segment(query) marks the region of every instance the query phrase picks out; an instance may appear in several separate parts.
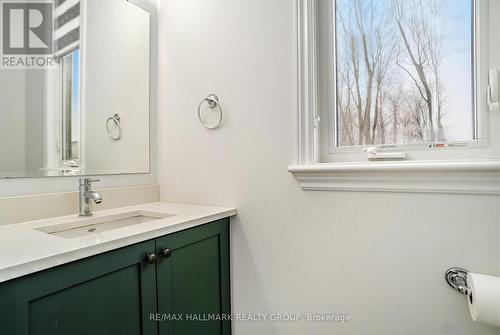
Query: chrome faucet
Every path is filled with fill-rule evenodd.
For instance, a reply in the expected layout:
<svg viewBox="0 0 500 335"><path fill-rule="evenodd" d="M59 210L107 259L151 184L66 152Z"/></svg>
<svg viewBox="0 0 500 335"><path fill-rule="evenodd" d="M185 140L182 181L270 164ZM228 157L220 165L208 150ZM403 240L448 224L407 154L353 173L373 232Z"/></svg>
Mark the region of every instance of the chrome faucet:
<svg viewBox="0 0 500 335"><path fill-rule="evenodd" d="M101 181L99 179L81 178L79 186L79 217L87 217L92 216L92 207L91 203L92 199L96 205L102 203L102 197L100 193L92 190L92 183Z"/></svg>

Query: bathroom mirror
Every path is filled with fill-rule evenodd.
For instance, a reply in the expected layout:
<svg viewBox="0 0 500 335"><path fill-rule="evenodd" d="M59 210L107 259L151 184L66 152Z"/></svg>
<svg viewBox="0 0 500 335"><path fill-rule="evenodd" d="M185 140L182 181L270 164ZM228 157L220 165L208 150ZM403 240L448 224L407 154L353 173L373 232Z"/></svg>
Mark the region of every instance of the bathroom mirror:
<svg viewBox="0 0 500 335"><path fill-rule="evenodd" d="M51 2L28 1L10 2L0 2L1 33L0 98L0 178L146 173L150 172L150 13L130 1L124 0L55 0Z"/></svg>

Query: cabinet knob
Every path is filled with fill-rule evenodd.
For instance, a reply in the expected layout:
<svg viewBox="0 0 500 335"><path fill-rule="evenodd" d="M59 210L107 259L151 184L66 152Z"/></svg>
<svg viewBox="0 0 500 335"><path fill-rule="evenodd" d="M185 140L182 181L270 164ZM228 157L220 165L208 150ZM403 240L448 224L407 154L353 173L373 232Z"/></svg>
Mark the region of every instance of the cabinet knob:
<svg viewBox="0 0 500 335"><path fill-rule="evenodd" d="M151 254L150 254L146 257L146 261L150 264L155 264L157 261L157 255L153 253Z"/></svg>
<svg viewBox="0 0 500 335"><path fill-rule="evenodd" d="M173 251L173 250L169 248L164 248L166 249L162 249L160 253L163 258L168 258L172 255Z"/></svg>

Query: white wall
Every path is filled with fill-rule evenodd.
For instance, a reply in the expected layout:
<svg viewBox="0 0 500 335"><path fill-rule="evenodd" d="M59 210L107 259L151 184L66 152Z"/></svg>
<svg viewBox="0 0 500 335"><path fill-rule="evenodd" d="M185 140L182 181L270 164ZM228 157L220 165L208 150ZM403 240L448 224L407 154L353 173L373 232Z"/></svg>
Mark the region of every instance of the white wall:
<svg viewBox="0 0 500 335"><path fill-rule="evenodd" d="M444 280L444 271L450 266L462 266L472 271L499 274L500 249L499 198L492 196L311 192L301 192L292 176L287 173L287 165L294 162L296 146L296 117L294 74L294 0L160 0L159 61L159 178L163 200L238 207L240 215L232 223L232 269L233 313L281 313L286 312L351 313L354 322L346 324L324 323L275 323L235 322L235 335L286 334L499 334L498 330L471 322L464 298L449 288ZM198 123L196 111L199 101L211 92L219 94L227 117L224 127L217 131L207 131Z"/></svg>
<svg viewBox="0 0 500 335"><path fill-rule="evenodd" d="M157 0L133 0L133 2L145 9L151 13L151 70L150 83L151 89L150 116L151 127L150 131L151 155L151 173L147 174L124 175L104 176L101 183L95 185L96 188L108 188L149 184L155 184L157 181L157 150L156 141L157 137L156 133L157 107L157 42ZM78 178L72 177L50 177L48 178L0 179L0 197L55 192L63 192L74 191L78 189ZM10 149L14 145L9 145ZM3 97L4 93L0 93Z"/></svg>
<svg viewBox="0 0 500 335"><path fill-rule="evenodd" d="M23 170L26 165L25 145L26 141L26 101L18 97L26 94L26 73L23 71L0 70L0 165L0 171L16 171Z"/></svg>
<svg viewBox="0 0 500 335"><path fill-rule="evenodd" d="M150 34L150 14L138 6L125 0L90 0L82 3L84 21L82 35L82 89L84 129L83 154L85 168L90 171L137 172L149 171L149 131L150 127L149 115L150 90L149 86ZM106 120L115 114L119 114L122 132L122 138L118 141L112 140L107 133Z"/></svg>
<svg viewBox="0 0 500 335"><path fill-rule="evenodd" d="M26 94L24 95L26 120L25 131L25 141L26 164L23 170L30 171L37 171L44 167L45 139L44 119L46 118L46 103L47 97L46 78L48 70L28 70L26 73ZM17 93L17 99L23 100L23 96Z"/></svg>

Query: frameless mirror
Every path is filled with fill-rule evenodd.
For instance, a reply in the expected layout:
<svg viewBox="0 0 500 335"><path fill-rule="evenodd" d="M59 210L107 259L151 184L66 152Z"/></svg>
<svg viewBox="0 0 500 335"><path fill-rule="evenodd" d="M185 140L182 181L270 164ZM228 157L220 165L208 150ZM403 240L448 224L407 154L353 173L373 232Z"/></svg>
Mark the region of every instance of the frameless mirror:
<svg viewBox="0 0 500 335"><path fill-rule="evenodd" d="M0 97L0 178L106 174L148 173L150 161L149 105L150 95L149 83L150 67L150 13L126 0L61 0L47 1L23 0L19 1L0 1L1 34Z"/></svg>

